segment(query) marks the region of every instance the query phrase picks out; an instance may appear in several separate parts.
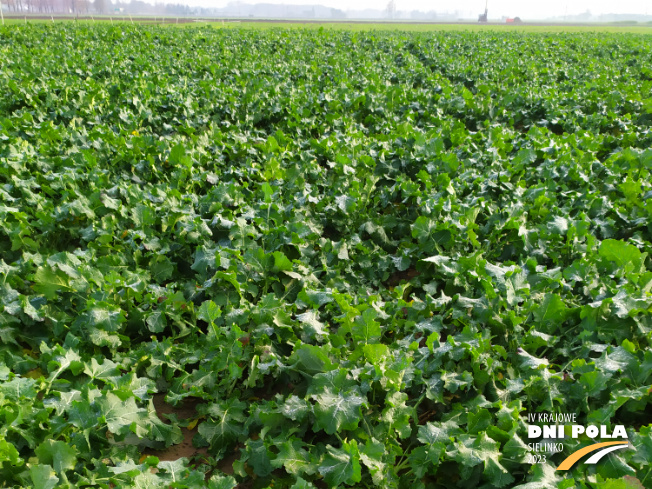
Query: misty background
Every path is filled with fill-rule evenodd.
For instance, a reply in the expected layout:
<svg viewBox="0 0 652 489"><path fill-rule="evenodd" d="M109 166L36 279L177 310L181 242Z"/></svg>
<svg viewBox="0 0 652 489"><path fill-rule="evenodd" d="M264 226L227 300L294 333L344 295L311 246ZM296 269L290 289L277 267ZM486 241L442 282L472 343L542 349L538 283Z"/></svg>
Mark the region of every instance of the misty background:
<svg viewBox="0 0 652 489"><path fill-rule="evenodd" d="M291 3L277 0L269 0L263 3L250 3L242 1L187 0L165 3L155 0L132 0L128 1L110 0L0 0L3 10L8 13L53 14L86 14L168 16L177 16L249 19L342 20L346 19L393 20L435 22L477 21L479 15L484 12L486 1L489 22L503 22L516 16L525 21L580 22L652 22L652 1L621 0L617 2L602 0L548 0L544 2L524 2L520 0L460 0L456 1L392 0L387 1L361 0L354 2L343 0L323 0L317 4L314 0L295 0Z"/></svg>

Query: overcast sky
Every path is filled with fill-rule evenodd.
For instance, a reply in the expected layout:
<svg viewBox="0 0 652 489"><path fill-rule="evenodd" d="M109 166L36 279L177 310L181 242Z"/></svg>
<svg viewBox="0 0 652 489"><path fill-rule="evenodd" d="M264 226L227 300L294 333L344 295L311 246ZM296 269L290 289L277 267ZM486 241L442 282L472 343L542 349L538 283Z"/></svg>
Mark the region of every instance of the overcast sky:
<svg viewBox="0 0 652 489"><path fill-rule="evenodd" d="M542 18L582 13L589 10L593 15L607 13L652 14L652 0L549 0L528 1L520 0L488 0L489 18L505 16L519 16L525 18ZM485 6L485 0L395 0L397 10L415 10L445 12L453 13L457 11L465 15L471 14L475 16L483 11ZM319 4L344 10L360 10L369 8L381 10L385 9L389 0L240 0L248 4L260 3L291 4ZM234 0L185 0L190 4L201 5L207 7L223 7Z"/></svg>

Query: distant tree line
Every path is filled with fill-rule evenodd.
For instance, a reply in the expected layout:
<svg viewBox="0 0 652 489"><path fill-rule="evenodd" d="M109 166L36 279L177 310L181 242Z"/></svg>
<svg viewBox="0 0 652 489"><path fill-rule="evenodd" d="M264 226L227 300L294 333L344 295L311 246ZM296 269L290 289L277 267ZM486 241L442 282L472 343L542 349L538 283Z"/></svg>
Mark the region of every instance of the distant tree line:
<svg viewBox="0 0 652 489"><path fill-rule="evenodd" d="M12 12L31 13L68 13L87 14L93 12L104 12L111 3L107 0L8 0L1 0L7 9Z"/></svg>
<svg viewBox="0 0 652 489"><path fill-rule="evenodd" d="M91 8L91 2L88 0L4 0L3 2L9 11L17 12L36 13L89 12ZM95 0L98 1L105 1L103 0Z"/></svg>
<svg viewBox="0 0 652 489"><path fill-rule="evenodd" d="M383 10L371 9L355 11L346 11L317 4L311 5L276 4L266 3L251 4L240 1L232 1L226 7L214 8L193 7L179 3L151 3L141 0L122 1L102 0L0 0L6 9L13 12L41 14L55 13L84 15L93 14L127 14L157 16L244 17L271 18L335 19L356 18L377 18L427 20L457 18L458 14L439 14L433 11L425 12L414 10L410 12L397 10L396 0L389 0L387 6Z"/></svg>
<svg viewBox="0 0 652 489"><path fill-rule="evenodd" d="M121 13L153 15L164 16L164 15L175 16L200 15L203 9L190 7L179 3L166 4L162 3L152 4L139 0L134 0L130 2L111 2L111 0L0 0L6 9L11 12L48 14L49 13L82 14L109 14L117 12Z"/></svg>

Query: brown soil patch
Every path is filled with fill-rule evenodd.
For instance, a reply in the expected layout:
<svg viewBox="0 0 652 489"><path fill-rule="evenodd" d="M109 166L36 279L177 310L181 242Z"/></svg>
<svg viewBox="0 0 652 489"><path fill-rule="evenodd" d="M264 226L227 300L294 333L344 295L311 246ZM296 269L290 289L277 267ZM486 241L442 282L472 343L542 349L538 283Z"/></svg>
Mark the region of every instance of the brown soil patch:
<svg viewBox="0 0 652 489"><path fill-rule="evenodd" d="M151 454L163 461L173 461L183 457L191 459L199 457L205 457L209 455L206 447L198 448L193 446L192 440L197 431L198 422L192 429L181 427L183 438L182 442L162 450L152 450ZM197 416L196 406L203 402L201 399L193 398L188 398L180 405L175 407L168 404L164 401L165 395L160 393L154 395L153 402L158 416L164 423L170 423L165 415L172 414L176 415L179 420L194 420Z"/></svg>
<svg viewBox="0 0 652 489"><path fill-rule="evenodd" d="M204 402L202 399L196 398L186 398L180 406L173 406L165 402L165 393L156 393L153 397L154 406L158 415L162 420L166 421L166 418L162 415L175 414L180 419L191 419L197 415L196 406Z"/></svg>
<svg viewBox="0 0 652 489"><path fill-rule="evenodd" d="M386 287L395 287L399 285L403 281L408 282L414 278L422 274L413 267L409 267L406 271L397 271L393 273L385 283Z"/></svg>
<svg viewBox="0 0 652 489"><path fill-rule="evenodd" d="M193 438L198 431L197 426L201 423L200 419L191 429L180 427L183 439L180 443L161 450L153 450L145 455L154 455L162 461L174 461L184 457L194 462L207 464L209 455L207 447L196 448L192 442ZM186 398L181 405L175 407L165 402L165 394L160 393L154 395L153 400L157 414L162 421L169 424L167 415L175 415L181 421L196 421L198 414L195 407L206 401L196 398ZM233 464L240 456L240 447L236 446L231 454L220 460L212 469L207 472L208 478L216 469L225 474L233 475Z"/></svg>

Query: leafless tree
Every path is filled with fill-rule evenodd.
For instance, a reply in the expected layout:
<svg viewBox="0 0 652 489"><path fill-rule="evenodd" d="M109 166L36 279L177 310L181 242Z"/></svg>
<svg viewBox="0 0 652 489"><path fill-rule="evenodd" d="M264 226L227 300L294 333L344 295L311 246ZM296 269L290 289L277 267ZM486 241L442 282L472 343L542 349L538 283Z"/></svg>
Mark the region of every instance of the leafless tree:
<svg viewBox="0 0 652 489"><path fill-rule="evenodd" d="M388 18L392 19L395 17L396 11L396 5L395 0L390 0L387 5L386 10Z"/></svg>

